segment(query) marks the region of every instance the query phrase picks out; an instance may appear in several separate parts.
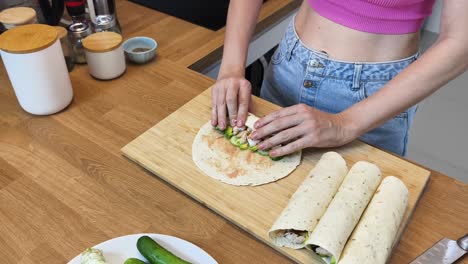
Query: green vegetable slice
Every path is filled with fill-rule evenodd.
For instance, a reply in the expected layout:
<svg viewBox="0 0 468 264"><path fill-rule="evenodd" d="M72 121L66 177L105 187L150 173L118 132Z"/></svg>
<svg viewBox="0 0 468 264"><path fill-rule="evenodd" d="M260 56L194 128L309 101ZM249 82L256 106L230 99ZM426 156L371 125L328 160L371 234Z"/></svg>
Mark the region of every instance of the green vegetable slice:
<svg viewBox="0 0 468 264"><path fill-rule="evenodd" d="M239 145L239 147L241 150L245 150L249 148L249 147L248 143L244 143L244 144Z"/></svg>
<svg viewBox="0 0 468 264"><path fill-rule="evenodd" d="M269 150L264 150L258 149L257 152L258 153L263 156L269 156Z"/></svg>
<svg viewBox="0 0 468 264"><path fill-rule="evenodd" d="M284 156L272 157L270 155L270 159L274 160L272 161L277 161L281 160Z"/></svg>
<svg viewBox="0 0 468 264"><path fill-rule="evenodd" d="M258 146L256 145L254 146L249 147L249 148L252 152L256 152L258 150Z"/></svg>
<svg viewBox="0 0 468 264"><path fill-rule="evenodd" d="M225 129L220 129L219 126L216 126L215 129L216 130L222 133L224 133Z"/></svg>
<svg viewBox="0 0 468 264"><path fill-rule="evenodd" d="M232 136L230 139L230 143L235 146L238 147L240 144L240 138L239 138L236 136Z"/></svg>
<svg viewBox="0 0 468 264"><path fill-rule="evenodd" d="M233 136L233 128L230 126L228 126L224 131L224 136L229 139Z"/></svg>

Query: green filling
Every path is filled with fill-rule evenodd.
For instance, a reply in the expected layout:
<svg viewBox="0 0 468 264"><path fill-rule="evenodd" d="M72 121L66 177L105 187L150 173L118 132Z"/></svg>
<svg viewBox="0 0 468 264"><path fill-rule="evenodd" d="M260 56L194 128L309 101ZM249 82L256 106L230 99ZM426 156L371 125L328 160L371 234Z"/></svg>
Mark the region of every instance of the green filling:
<svg viewBox="0 0 468 264"><path fill-rule="evenodd" d="M263 156L269 156L269 150L264 150L258 149L257 153L258 153Z"/></svg>
<svg viewBox="0 0 468 264"><path fill-rule="evenodd" d="M216 130L223 133L225 130L226 129L220 129L219 126L216 126L215 129Z"/></svg>
<svg viewBox="0 0 468 264"><path fill-rule="evenodd" d="M239 145L239 147L241 150L245 150L249 148L249 147L248 143L244 143L244 144Z"/></svg>
<svg viewBox="0 0 468 264"><path fill-rule="evenodd" d="M230 126L228 126L224 131L224 136L228 139L230 139L233 135L233 128Z"/></svg>
<svg viewBox="0 0 468 264"><path fill-rule="evenodd" d="M278 161L282 159L283 157L284 156L275 157L271 157L270 155L270 158L274 161Z"/></svg>
<svg viewBox="0 0 468 264"><path fill-rule="evenodd" d="M217 126L214 128L219 132L223 133L225 138L229 139L230 143L235 146L240 148L241 150L245 150L249 149L253 152L257 152L259 154L263 156L269 156L271 160L276 161L282 160L281 159L285 156L275 157L271 157L269 154L269 150L262 150L258 149L258 145L253 146L249 146L248 142L241 144L241 139L235 135L233 135L233 127L229 126L226 127L226 129L222 130Z"/></svg>
<svg viewBox="0 0 468 264"><path fill-rule="evenodd" d="M249 147L249 148L252 152L256 152L258 150L258 146L256 145L254 146Z"/></svg>
<svg viewBox="0 0 468 264"><path fill-rule="evenodd" d="M235 146L237 147L240 146L240 138L239 138L236 136L232 136L230 139L230 143Z"/></svg>

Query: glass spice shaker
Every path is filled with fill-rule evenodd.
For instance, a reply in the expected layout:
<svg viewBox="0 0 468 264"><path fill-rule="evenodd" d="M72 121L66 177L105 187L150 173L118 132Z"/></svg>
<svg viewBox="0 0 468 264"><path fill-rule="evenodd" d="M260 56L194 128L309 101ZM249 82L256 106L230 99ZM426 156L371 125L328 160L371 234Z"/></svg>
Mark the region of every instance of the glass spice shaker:
<svg viewBox="0 0 468 264"><path fill-rule="evenodd" d="M67 66L68 72L71 72L74 66L73 56L70 43L68 38L67 35L67 30L63 27L59 26L55 26L61 45L64 56L65 61Z"/></svg>
<svg viewBox="0 0 468 264"><path fill-rule="evenodd" d="M72 48L73 54L73 61L76 63L82 64L86 63L85 51L82 44L82 40L92 33L91 27L86 23L81 22L77 22L72 24L67 27L69 41Z"/></svg>

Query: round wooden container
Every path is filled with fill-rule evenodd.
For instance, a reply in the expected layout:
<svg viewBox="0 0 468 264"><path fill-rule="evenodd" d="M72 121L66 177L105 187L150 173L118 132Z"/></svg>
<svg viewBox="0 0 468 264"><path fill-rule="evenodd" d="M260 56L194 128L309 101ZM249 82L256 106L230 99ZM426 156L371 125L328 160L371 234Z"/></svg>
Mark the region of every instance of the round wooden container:
<svg viewBox="0 0 468 264"><path fill-rule="evenodd" d="M30 24L16 27L7 31L0 36L0 53L15 93L22 108L29 113L39 115L46 115L58 112L63 109L71 102L73 95L72 87L56 29L50 26L37 24Z"/></svg>
<svg viewBox="0 0 468 264"><path fill-rule="evenodd" d="M27 7L13 7L15 8L10 8L6 9L1 12L0 13L0 22L4 25L6 29L10 29L20 25L31 24L37 23L36 11L34 9Z"/></svg>
<svg viewBox="0 0 468 264"><path fill-rule="evenodd" d="M124 73L126 68L125 59L122 43L122 36L113 32L98 32L100 33L95 33L87 37L83 40L83 46L85 50L87 63L89 67L89 71L92 76L98 79L107 80L116 78L120 76Z"/></svg>

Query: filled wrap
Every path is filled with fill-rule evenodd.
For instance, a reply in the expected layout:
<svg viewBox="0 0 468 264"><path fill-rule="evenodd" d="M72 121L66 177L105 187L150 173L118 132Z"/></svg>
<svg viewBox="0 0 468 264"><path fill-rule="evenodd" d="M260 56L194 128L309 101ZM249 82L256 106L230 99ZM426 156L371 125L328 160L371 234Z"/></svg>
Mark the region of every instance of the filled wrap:
<svg viewBox="0 0 468 264"><path fill-rule="evenodd" d="M194 162L202 172L215 179L233 185L260 185L275 181L285 177L295 170L300 163L301 159L301 150L286 156L279 160L274 160L268 156L268 152L264 155L259 154L260 151L254 152L248 149L241 149L235 146L218 131L212 127L211 122L209 121L200 128L192 144L192 157ZM259 118L249 113L246 123L247 127L254 131L253 124Z"/></svg>
<svg viewBox="0 0 468 264"><path fill-rule="evenodd" d="M362 161L358 161L350 170L324 214L306 242L306 247L313 250L323 258L328 263L333 263L338 260L345 245L348 239L359 220L367 205L371 199L381 180L381 173L379 168L374 164Z"/></svg>
<svg viewBox="0 0 468 264"><path fill-rule="evenodd" d="M328 152L323 155L310 173L293 195L287 206L273 225L268 234L271 240L275 245L288 247L296 249L303 248L309 234L314 228L324 213L347 173L346 161L336 152Z"/></svg>
<svg viewBox="0 0 468 264"><path fill-rule="evenodd" d="M361 219L351 236L343 251L339 264L385 264L391 251L408 203L408 190L402 181L397 178L392 176L387 176L382 182L368 206Z"/></svg>

